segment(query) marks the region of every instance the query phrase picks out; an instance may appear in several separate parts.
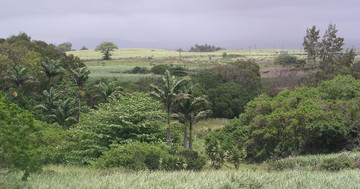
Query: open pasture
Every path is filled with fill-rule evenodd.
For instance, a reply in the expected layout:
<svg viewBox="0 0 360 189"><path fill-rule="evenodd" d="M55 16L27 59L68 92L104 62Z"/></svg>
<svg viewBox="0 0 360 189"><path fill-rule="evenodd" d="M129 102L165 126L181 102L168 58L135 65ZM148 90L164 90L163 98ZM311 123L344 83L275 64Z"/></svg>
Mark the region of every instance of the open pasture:
<svg viewBox="0 0 360 189"><path fill-rule="evenodd" d="M180 57L180 54L182 58L207 58L212 56L217 57L215 56L221 57L224 52L228 55L232 54L233 55L241 55L246 56L249 58L272 57L278 56L281 51L286 51L290 54L300 54L304 53L303 50L293 49L254 49L226 50L222 50L214 52L184 52L178 53L180 52L170 50L156 49L117 49L112 52L112 59L116 59L147 58L161 58L176 57ZM71 51L66 54L72 54L78 57L83 60L99 60L102 58L102 54L100 52L93 50L80 50L76 51Z"/></svg>

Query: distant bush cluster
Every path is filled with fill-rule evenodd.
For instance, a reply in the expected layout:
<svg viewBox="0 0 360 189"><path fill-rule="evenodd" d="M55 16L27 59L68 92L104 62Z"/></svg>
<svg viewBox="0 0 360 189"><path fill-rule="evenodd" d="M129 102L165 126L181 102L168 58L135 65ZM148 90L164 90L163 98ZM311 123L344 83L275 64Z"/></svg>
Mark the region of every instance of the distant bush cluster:
<svg viewBox="0 0 360 189"><path fill-rule="evenodd" d="M213 52L221 50L225 49L224 48L216 47L213 45L204 44L206 45L200 45L196 44L195 46L190 48L189 52Z"/></svg>
<svg viewBox="0 0 360 189"><path fill-rule="evenodd" d="M158 65L154 65L151 69L150 71L155 74L164 75L167 69L168 71L169 69L170 74L176 76L182 77L187 75L187 69L185 67L177 65L177 66L172 65L160 64Z"/></svg>

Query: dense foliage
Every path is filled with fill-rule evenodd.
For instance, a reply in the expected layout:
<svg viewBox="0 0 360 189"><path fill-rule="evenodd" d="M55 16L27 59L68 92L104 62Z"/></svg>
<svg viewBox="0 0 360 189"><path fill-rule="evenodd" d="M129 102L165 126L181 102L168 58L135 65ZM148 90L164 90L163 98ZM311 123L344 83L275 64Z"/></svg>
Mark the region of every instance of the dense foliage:
<svg viewBox="0 0 360 189"><path fill-rule="evenodd" d="M238 119L234 119L215 136L220 135L224 133L225 138L217 137L220 143L227 141L239 142L246 151L247 159L249 160L262 161L274 157L281 157L288 156L292 154L325 153L335 152L345 148L351 149L357 146L359 142L360 94L360 82L351 77L339 76L332 80L323 82L316 88L308 88L306 87L298 88L293 91L284 90L272 99L266 95L261 95L249 103L246 107L245 113L241 114ZM226 147L220 147L221 150L226 150Z"/></svg>
<svg viewBox="0 0 360 189"><path fill-rule="evenodd" d="M199 84L195 92L195 95L205 95L208 97L214 117L234 118L244 111L244 106L261 92L261 79L258 65L251 61L238 61L231 64L217 67L211 70L205 70L193 76L193 81Z"/></svg>
<svg viewBox="0 0 360 189"><path fill-rule="evenodd" d="M33 106L40 103L43 92L43 90L49 90L51 86L56 87L60 85L70 74L70 70L85 66L81 60L77 57L60 52L56 46L42 41L34 41L25 33L19 33L21 34L11 36L0 43L0 89L5 91L7 99L26 109L31 110ZM8 93L6 92L13 93L13 95L6 94Z"/></svg>
<svg viewBox="0 0 360 189"><path fill-rule="evenodd" d="M194 170L199 171L205 164L205 158L199 155L196 151L190 150L184 150L174 151L170 148L164 145L159 144L155 144L143 143L136 142L134 143L123 145L116 148L113 148L107 152L94 163L95 167L104 168L123 167L132 170L165 170L169 171L180 170Z"/></svg>
<svg viewBox="0 0 360 189"><path fill-rule="evenodd" d="M2 94L0 92L0 157L1 161L0 163L0 167L9 169L13 171L19 170L24 171L23 179L27 178L31 172L35 172L40 170L42 166L43 161L40 148L35 142L36 140L36 136L35 134L38 129L34 122L34 117L28 112L20 108L14 104L8 104L5 100Z"/></svg>
<svg viewBox="0 0 360 189"><path fill-rule="evenodd" d="M82 134L75 137L81 137L75 140L88 141L92 146L76 149L80 155L83 152L85 157L95 158L105 150L120 145L137 141L144 142L157 142L164 141L164 133L165 123L160 119L164 118L164 114L161 110L161 104L157 101L148 95L143 93L133 93L122 97L119 99L110 100L109 103L100 104L97 108L97 110L92 110L88 113L83 115L82 121L77 126L74 130L79 130ZM83 151L88 151L93 148L92 154L88 154Z"/></svg>

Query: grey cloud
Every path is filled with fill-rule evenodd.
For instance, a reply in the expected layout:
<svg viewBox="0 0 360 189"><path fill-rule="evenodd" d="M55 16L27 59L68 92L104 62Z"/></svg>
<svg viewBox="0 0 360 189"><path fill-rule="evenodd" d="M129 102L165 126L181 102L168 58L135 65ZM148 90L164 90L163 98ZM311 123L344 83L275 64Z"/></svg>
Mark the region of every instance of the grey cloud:
<svg viewBox="0 0 360 189"><path fill-rule="evenodd" d="M5 37L23 31L36 39L58 44L67 41L71 41L76 49L84 45L93 48L100 42L104 40L109 40L117 42L119 46L125 48L129 47L164 48L186 48L197 43L207 43L232 48L246 48L250 47L265 48L299 48L307 27L315 25L324 31L329 23L335 23L340 31L339 34L350 41L349 44L357 44L359 38L357 34L357 19L360 15L358 9L360 2L353 0L336 1L330 0L224 0L184 0L180 1L162 0L104 0L100 1L92 0L65 0L59 1L37 0L1 0L0 5L2 9L0 13L0 37Z"/></svg>

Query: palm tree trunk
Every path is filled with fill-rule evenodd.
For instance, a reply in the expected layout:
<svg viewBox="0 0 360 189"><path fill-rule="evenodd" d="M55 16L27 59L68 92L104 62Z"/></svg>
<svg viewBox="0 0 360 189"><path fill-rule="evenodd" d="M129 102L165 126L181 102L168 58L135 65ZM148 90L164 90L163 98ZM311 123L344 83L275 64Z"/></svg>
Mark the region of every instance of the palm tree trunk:
<svg viewBox="0 0 360 189"><path fill-rule="evenodd" d="M190 122L190 132L189 145L189 149L192 149L192 122Z"/></svg>
<svg viewBox="0 0 360 189"><path fill-rule="evenodd" d="M48 91L50 94L51 86L51 78L49 76L49 83L48 81L49 85L49 89Z"/></svg>
<svg viewBox="0 0 360 189"><path fill-rule="evenodd" d="M168 110L167 125L166 130L167 128L167 136L166 141L167 139L167 145L170 146L171 146L170 139L171 135L170 130L170 112L171 110L169 104L167 108Z"/></svg>
<svg viewBox="0 0 360 189"><path fill-rule="evenodd" d="M187 149L188 137L188 133L186 128L185 127L184 134L184 148Z"/></svg>
<svg viewBox="0 0 360 189"><path fill-rule="evenodd" d="M81 107L80 102L80 98L81 96L80 91L81 91L79 87L78 94L78 121L79 123L81 118L80 117L80 109Z"/></svg>

